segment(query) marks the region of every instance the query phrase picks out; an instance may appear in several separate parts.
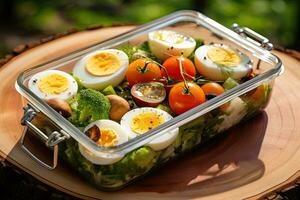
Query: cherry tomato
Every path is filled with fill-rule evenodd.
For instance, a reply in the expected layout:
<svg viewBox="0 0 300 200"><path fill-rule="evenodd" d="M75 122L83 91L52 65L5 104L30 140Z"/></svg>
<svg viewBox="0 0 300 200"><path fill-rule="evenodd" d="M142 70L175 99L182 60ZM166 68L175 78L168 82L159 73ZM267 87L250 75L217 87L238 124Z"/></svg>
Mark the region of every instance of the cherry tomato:
<svg viewBox="0 0 300 200"><path fill-rule="evenodd" d="M147 106L154 107L158 106L165 98L166 96L166 92L165 88L163 84L159 82L147 82L145 83L139 83L132 86L131 90L131 94L134 100L137 105L143 107Z"/></svg>
<svg viewBox="0 0 300 200"><path fill-rule="evenodd" d="M213 94L214 95L219 95L225 92L224 88L220 85L219 84L214 82L209 82L211 83L207 83L201 86L202 90L204 91L205 95Z"/></svg>
<svg viewBox="0 0 300 200"><path fill-rule="evenodd" d="M161 79L161 75L160 68L158 65L146 59L142 58L141 58L132 62L129 66L126 74L126 78L129 83L130 86L132 86L137 83L148 82L157 80Z"/></svg>
<svg viewBox="0 0 300 200"><path fill-rule="evenodd" d="M175 84L170 91L169 96L169 104L173 112L179 115L180 114L193 108L205 102L206 100L205 95L201 87L196 84L192 82L188 82L186 83L187 87L185 86L184 82L180 82L180 83Z"/></svg>
<svg viewBox="0 0 300 200"><path fill-rule="evenodd" d="M251 98L256 101L260 101L265 94L265 89L264 85L262 85L258 86L254 91L253 89L253 93L249 93L251 94Z"/></svg>
<svg viewBox="0 0 300 200"><path fill-rule="evenodd" d="M209 99L221 94L225 92L224 88L219 84L214 82L210 82L212 83L207 83L201 86L201 87L205 94L207 99L209 100ZM230 102L226 103L220 106L220 109L224 111L229 107L230 103L228 103Z"/></svg>
<svg viewBox="0 0 300 200"><path fill-rule="evenodd" d="M161 69L161 73L163 77L166 77L167 75L168 74L170 79L183 81L181 80L183 80L180 70L180 61L181 61L185 79L190 80L191 80L195 77L196 73L196 70L194 65L192 61L187 58L183 57L173 56L175 57L171 57L164 61L163 66L166 69ZM166 73L167 70L167 74Z"/></svg>

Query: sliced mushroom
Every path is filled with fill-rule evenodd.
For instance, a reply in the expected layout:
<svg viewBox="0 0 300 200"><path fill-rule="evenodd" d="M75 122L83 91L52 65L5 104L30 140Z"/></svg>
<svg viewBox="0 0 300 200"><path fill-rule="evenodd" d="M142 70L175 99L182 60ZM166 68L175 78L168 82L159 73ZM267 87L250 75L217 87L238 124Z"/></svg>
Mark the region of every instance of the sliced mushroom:
<svg viewBox="0 0 300 200"><path fill-rule="evenodd" d="M94 125L86 131L85 134L91 139L95 142L96 142L100 139L101 135L101 133L99 127L96 125Z"/></svg>
<svg viewBox="0 0 300 200"><path fill-rule="evenodd" d="M71 116L72 111L70 105L65 101L61 99L55 98L51 99L45 100L47 101L45 102L55 110L61 114L62 116L66 118Z"/></svg>
<svg viewBox="0 0 300 200"><path fill-rule="evenodd" d="M107 95L108 100L109 99L111 106L110 112L109 115L110 119L116 121L120 121L120 120L124 114L128 112L130 110L130 106L128 102L123 98L117 95Z"/></svg>

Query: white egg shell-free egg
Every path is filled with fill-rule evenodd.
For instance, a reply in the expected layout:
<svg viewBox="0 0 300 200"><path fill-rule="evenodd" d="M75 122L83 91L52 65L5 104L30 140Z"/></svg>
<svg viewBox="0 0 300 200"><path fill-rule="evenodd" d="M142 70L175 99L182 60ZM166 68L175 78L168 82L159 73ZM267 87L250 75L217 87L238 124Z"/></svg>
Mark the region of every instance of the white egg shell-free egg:
<svg viewBox="0 0 300 200"><path fill-rule="evenodd" d="M73 69L73 75L81 80L81 84L85 87L99 90L103 89L109 85L116 86L120 84L123 80L126 74L128 68L129 62L128 56L125 52L115 49L107 49L105 50L99 50L91 53L86 56L76 63L75 67ZM110 53L115 55L119 58L120 62L120 68L114 73L110 75L106 76L95 76L89 73L85 68L86 63L89 58L100 53Z"/></svg>
<svg viewBox="0 0 300 200"><path fill-rule="evenodd" d="M175 141L177 136L179 132L179 131L178 127L177 129L171 131L164 134L165 135L160 136L157 138L148 143L147 145L153 149L153 150L158 151L162 150L166 148L170 145Z"/></svg>
<svg viewBox="0 0 300 200"><path fill-rule="evenodd" d="M143 107L141 108L137 108L130 111L125 114L122 118L120 122L122 127L124 127L129 138L132 139L137 136L139 135L135 133L135 132L131 130L131 122L134 117L139 114L143 112L152 112L163 115L165 119L165 121L171 120L173 117L168 113L162 110L150 107ZM166 148L174 142L179 132L179 128L177 128L160 136L154 139L147 144L145 145L151 147L153 150L158 151Z"/></svg>
<svg viewBox="0 0 300 200"><path fill-rule="evenodd" d="M177 32L166 30L161 30L157 31L149 32L148 36L148 40L150 49L153 54L158 58L164 60L170 57L171 56L178 56L182 55L186 57L188 57L194 50L196 46L196 44L195 40L191 37ZM161 40L157 37L157 34L165 34L168 39L167 41ZM179 43L176 44L172 38L178 36L176 37L181 37L183 38L183 42Z"/></svg>
<svg viewBox="0 0 300 200"><path fill-rule="evenodd" d="M119 161L120 160L124 157L124 155L118 154L117 155L113 154L104 154L100 152L96 154L93 153L79 143L79 150L82 155L91 162L98 165L107 165L112 164ZM114 121L110 120L98 120L90 124L85 128L84 132L88 130L90 128L95 125L99 127L100 131L102 129L110 129L114 131L117 135L118 142L117 145L124 143L128 141L128 137L125 131L121 126L121 125Z"/></svg>
<svg viewBox="0 0 300 200"><path fill-rule="evenodd" d="M225 45L214 44L210 44L208 45L203 45L196 49L194 59L195 65L199 73L210 80L217 81L223 81L230 77L234 79L239 80L244 77L251 71L252 67L252 63L249 57L246 55L230 47ZM241 62L236 66L232 67L228 66L229 71L225 68L222 69L220 66L208 58L207 53L211 48L223 48L228 49L235 52L236 54L240 56Z"/></svg>
<svg viewBox="0 0 300 200"><path fill-rule="evenodd" d="M54 98L58 98L64 100L66 100L72 97L77 94L78 89L78 85L75 79L69 74L65 72L58 70L47 70L38 73L32 76L28 82L28 88L36 95L40 98L45 100ZM42 92L39 88L39 81L48 76L53 74L57 74L60 75L64 77L68 80L69 86L65 91L59 94L47 94Z"/></svg>

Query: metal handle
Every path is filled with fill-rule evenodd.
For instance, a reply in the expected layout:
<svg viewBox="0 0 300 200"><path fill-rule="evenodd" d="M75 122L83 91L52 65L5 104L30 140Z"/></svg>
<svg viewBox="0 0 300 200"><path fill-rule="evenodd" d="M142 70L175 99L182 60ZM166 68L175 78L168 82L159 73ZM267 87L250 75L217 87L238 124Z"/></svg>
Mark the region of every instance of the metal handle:
<svg viewBox="0 0 300 200"><path fill-rule="evenodd" d="M257 33L249 28L245 27L241 27L236 23L235 22L232 26L232 30L241 35L245 37L247 37L259 43L261 47L269 51L271 51L273 49L273 45L269 40L269 39Z"/></svg>
<svg viewBox="0 0 300 200"><path fill-rule="evenodd" d="M58 155L58 144L66 139L70 138L70 137L66 132L62 130L58 131L54 131L48 136L38 128L32 123L31 122L36 115L37 115L37 111L30 105L27 105L24 109L24 115L22 119L21 120L21 124L25 127L23 131L22 136L20 141L21 147L31 158L37 162L42 166L50 170L51 170L55 169L57 165ZM53 161L51 166L40 159L31 151L24 145L25 138L29 130L33 131L37 137L42 140L49 149L53 149Z"/></svg>

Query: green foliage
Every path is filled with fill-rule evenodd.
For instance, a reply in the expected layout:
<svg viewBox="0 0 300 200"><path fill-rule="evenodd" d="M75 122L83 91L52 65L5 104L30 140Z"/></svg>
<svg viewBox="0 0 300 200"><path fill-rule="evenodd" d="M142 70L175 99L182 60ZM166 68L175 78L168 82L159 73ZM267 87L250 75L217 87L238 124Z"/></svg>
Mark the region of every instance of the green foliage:
<svg viewBox="0 0 300 200"><path fill-rule="evenodd" d="M46 36L68 30L72 28L83 29L90 26L99 25L108 26L114 24L124 24L129 23L142 24L158 18L178 10L187 9L198 10L203 13L228 27L236 22L243 26L247 26L268 37L274 42L286 47L299 49L300 42L297 38L297 33L299 36L299 17L300 1L276 0L255 0L249 1L243 0L239 1L233 0L204 0L200 1L188 0L170 0L166 1L152 0L135 1L131 0L56 0L47 1L37 0L4 0L0 2L0 25L5 28L0 31L5 37L0 37L0 56L3 55L16 45L25 41ZM14 42L11 40L15 37Z"/></svg>
<svg viewBox="0 0 300 200"><path fill-rule="evenodd" d="M73 26L80 28L85 28L92 25L109 25L117 23L144 23L180 9L187 9L192 7L192 0L185 1L175 0L162 1L152 0L137 1L127 0L78 0L74 1L68 0L54 0L50 1L32 0L23 1L21 0L10 0L9 3L4 2L0 3L3 7L7 7L6 3L13 7L12 8L13 14L16 19L21 20L19 24L16 24L28 30L33 30L37 31L54 33L65 30Z"/></svg>
<svg viewBox="0 0 300 200"><path fill-rule="evenodd" d="M254 30L267 37L272 41L281 45L299 48L296 44L297 42L297 31L299 31L299 27L296 25L299 24L299 11L300 5L299 1L277 0L257 0L251 1L243 0L239 1L233 0L211 0L207 2L207 7L205 11L205 14L219 22L229 27L234 23L238 23L242 26L246 26Z"/></svg>

